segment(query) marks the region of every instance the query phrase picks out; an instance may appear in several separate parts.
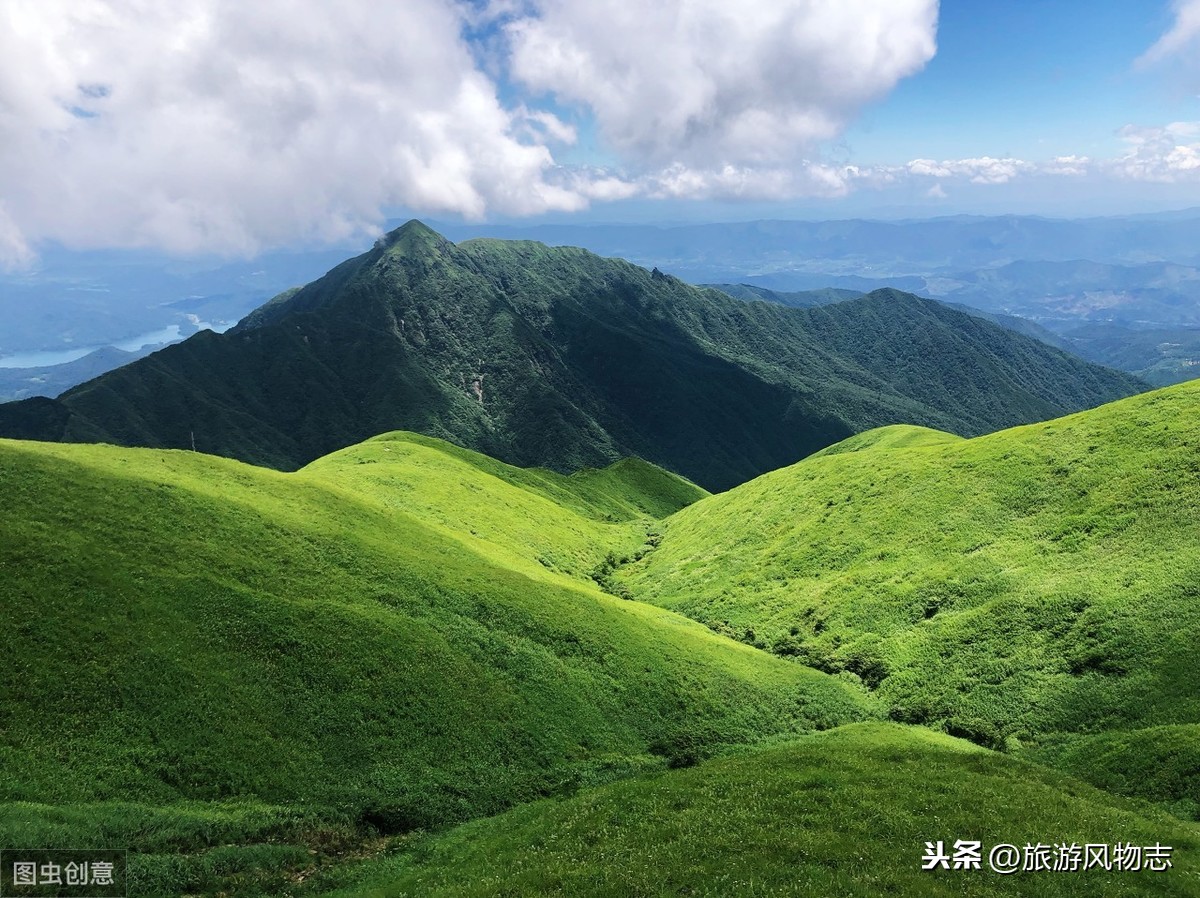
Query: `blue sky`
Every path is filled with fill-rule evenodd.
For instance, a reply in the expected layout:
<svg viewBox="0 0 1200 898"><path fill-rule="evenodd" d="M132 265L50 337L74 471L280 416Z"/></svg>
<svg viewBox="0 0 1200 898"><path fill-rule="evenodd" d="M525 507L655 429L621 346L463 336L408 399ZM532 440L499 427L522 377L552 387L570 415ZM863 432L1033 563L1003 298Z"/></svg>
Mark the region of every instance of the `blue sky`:
<svg viewBox="0 0 1200 898"><path fill-rule="evenodd" d="M0 5L0 267L33 265L42 247L144 247L176 254L253 254L265 248L360 239L399 215L472 220L670 221L1028 212L1064 216L1158 211L1200 205L1200 40L1200 0L1145 2L864 0L662 0L651 6L611 0L415 0L381 5L371 0L258 0L254 5L195 0L182 11L125 0L44 0Z"/></svg>
<svg viewBox="0 0 1200 898"><path fill-rule="evenodd" d="M1116 158L1128 149L1120 131L1128 126L1149 127L1200 120L1200 79L1182 58L1147 64L1139 60L1173 25L1176 10L1171 2L1079 2L1075 0L1024 0L1014 3L943 0L939 10L936 54L921 72L900 81L888 95L866 108L841 136L822 149L830 158L866 166L893 166L916 158L961 159L989 156L1038 161L1064 156ZM861 215L920 215L971 212L995 214L1029 212L1064 216L1150 212L1200 205L1200 189L1195 180L1167 183L1098 179L1083 183L987 186L961 185L958 200L937 200L909 187L854 194L829 200L809 198L776 203L698 204L696 208L669 210L686 219ZM634 214L654 218L655 208L641 203Z"/></svg>
<svg viewBox="0 0 1200 898"><path fill-rule="evenodd" d="M1198 115L1196 99L1162 73L1134 63L1170 27L1172 19L1167 3L1060 0L1020 0L1011 3L948 0L940 6L937 53L923 71L899 83L892 93L850 128L845 137L854 158L866 164L885 164L916 157L961 158L986 155L1031 158L1078 154L1107 155L1120 151L1117 130L1128 124L1155 125Z"/></svg>

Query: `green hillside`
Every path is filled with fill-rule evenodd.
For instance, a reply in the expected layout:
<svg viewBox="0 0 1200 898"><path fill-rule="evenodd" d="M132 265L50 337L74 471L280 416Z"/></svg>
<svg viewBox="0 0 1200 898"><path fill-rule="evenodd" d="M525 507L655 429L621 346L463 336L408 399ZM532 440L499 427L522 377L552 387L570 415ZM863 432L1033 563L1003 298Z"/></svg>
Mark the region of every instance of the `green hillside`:
<svg viewBox="0 0 1200 898"><path fill-rule="evenodd" d="M1183 324L1169 327L1130 326L1108 321L1079 323L1072 327L1063 326L1063 340L1075 354L1100 364L1133 372L1149 383L1159 386L1182 382L1200 377L1200 326Z"/></svg>
<svg viewBox="0 0 1200 898"><path fill-rule="evenodd" d="M165 895L212 889L234 877L281 876L309 864L309 851L330 852L374 836L440 826L646 770L689 764L726 747L872 717L872 703L859 687L727 640L673 613L610 596L599 588L610 557L635 557L655 539L661 516L703 495L684 481L635 460L570 477L515 469L424 437L391 433L288 475L196 453L0 441L0 653L0 844L48 847L127 846L135 851L136 894Z"/></svg>
<svg viewBox="0 0 1200 898"><path fill-rule="evenodd" d="M755 300L803 309L839 303L866 295L861 291L852 291L835 287L790 293L738 283L714 283L707 286L750 303ZM1055 334L1028 318L994 312L988 312L960 303L949 303L945 300L938 300L943 305L975 318L982 318L1007 330L1011 330L1068 352L1075 348L1073 343ZM1089 361L1124 371L1136 371L1136 367L1114 364L1111 359L1098 358L1095 353L1088 353L1085 358Z"/></svg>
<svg viewBox="0 0 1200 898"><path fill-rule="evenodd" d="M427 436L392 431L284 473L191 452L0 441L0 652L0 845L132 848L132 895L358 895L1194 895L1200 873L1200 682L1194 661L1200 613L1200 384L1153 392L1069 417L970 439L905 424L860 433L801 462L716 496L637 458L571 475L514 467ZM1171 871L999 874L919 869L925 841L1172 844Z"/></svg>
<svg viewBox="0 0 1200 898"><path fill-rule="evenodd" d="M759 286L744 284L706 284L705 286L745 301L764 301L797 308L808 308L845 301L863 296L864 291L834 288L826 288L797 291L779 291Z"/></svg>
<svg viewBox="0 0 1200 898"><path fill-rule="evenodd" d="M964 441L908 428L877 431L718 496L702 500L669 518L659 549L615 575L634 596L682 613L754 645L830 672L851 672L873 691L892 720L929 725L989 745L1046 760L1117 791L1168 802L1185 817L1200 812L1200 668L1194 663L1200 635L1200 384L1169 388L1054 421Z"/></svg>
<svg viewBox="0 0 1200 898"><path fill-rule="evenodd" d="M712 490L724 489L803 457L859 431L892 423L918 424L968 436L1052 417L1139 392L1144 384L936 303L889 290L819 308L799 309L737 300L616 259L603 259L580 249L482 239L454 245L418 222L411 222L309 285L276 298L226 334L203 333L62 394L0 406L0 436L197 450L289 470L383 432L401 429L442 438L517 465L572 471L638 455Z"/></svg>
<svg viewBox="0 0 1200 898"><path fill-rule="evenodd" d="M1192 896L1198 892L1200 830L1160 812L1109 796L1069 778L929 731L882 724L860 724L660 776L611 785L567 800L541 802L405 847L395 856L338 872L324 880L330 898L482 898L501 895L618 898L673 896L909 896ZM993 873L985 864L994 845L1112 844L1116 841L1173 847L1170 870ZM942 841L950 850L957 839L982 841L981 870L921 870L925 841Z"/></svg>

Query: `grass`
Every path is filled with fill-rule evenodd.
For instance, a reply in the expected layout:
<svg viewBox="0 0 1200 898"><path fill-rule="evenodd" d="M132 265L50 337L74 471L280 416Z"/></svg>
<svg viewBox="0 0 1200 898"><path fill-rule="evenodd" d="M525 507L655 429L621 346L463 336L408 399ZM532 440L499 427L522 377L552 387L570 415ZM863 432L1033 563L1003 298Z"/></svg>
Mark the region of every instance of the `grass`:
<svg viewBox="0 0 1200 898"><path fill-rule="evenodd" d="M314 884L327 898L480 898L496 896L569 896L607 898L674 896L948 896L1056 896L1195 895L1200 888L1200 831L1155 809L1112 797L1063 775L925 730L886 724L859 724L653 777L618 783L567 799L541 801L436 837L402 845L394 855L339 869ZM996 844L1115 843L1173 846L1174 868L1164 872L1024 872L1008 877L989 871L921 870L925 841L981 840L985 854Z"/></svg>
<svg viewBox="0 0 1200 898"><path fill-rule="evenodd" d="M955 435L923 427L911 425L894 425L886 427L873 429L850 437L814 454L811 458L827 457L868 450L907 449L941 445L957 442L962 438Z"/></svg>
<svg viewBox="0 0 1200 898"><path fill-rule="evenodd" d="M585 580L611 551L626 557L637 553L659 529L659 519L707 495L701 488L638 459L627 459L600 470L586 469L567 477L545 470L515 468L438 440L409 433L388 434L316 461L301 476L318 479L327 487L348 491L377 509L401 511L470 548L538 577L545 572L529 564Z"/></svg>
<svg viewBox="0 0 1200 898"><path fill-rule="evenodd" d="M1194 807L1200 798L1194 773L1200 712L1200 670L1193 661L1200 636L1200 383L1166 389L1054 421L964 441L912 428L889 428L854 438L822 454L690 506L668 519L659 550L614 575L635 597L683 613L769 651L835 673L852 674L873 690L893 720L925 724L993 746L1062 762L1067 769L1118 790ZM1145 777L1134 760L1143 749L1175 772ZM1128 750L1090 737L1120 732ZM1169 732L1172 751L1151 748Z"/></svg>
<svg viewBox="0 0 1200 898"><path fill-rule="evenodd" d="M1200 620L1200 384L1181 385L1068 418L967 440L912 426L878 429L718 496L637 459L570 475L509 466L425 436L391 432L286 474L196 453L0 441L0 652L0 846L131 848L132 894L321 895L1070 895L1199 894L1200 676L1193 661ZM924 841L1172 843L1177 867L1168 873L1015 875L919 870Z"/></svg>
<svg viewBox="0 0 1200 898"><path fill-rule="evenodd" d="M642 772L695 762L726 748L873 716L873 705L861 688L721 638L679 615L605 594L592 576L608 557L645 549L663 514L702 494L692 485L636 461L571 477L513 469L428 439L393 433L288 475L194 453L0 441L0 614L0 650L7 661L0 673L0 845L125 845L136 852L133 873L141 895L224 888L248 895L296 870L296 861L371 837L439 827Z"/></svg>

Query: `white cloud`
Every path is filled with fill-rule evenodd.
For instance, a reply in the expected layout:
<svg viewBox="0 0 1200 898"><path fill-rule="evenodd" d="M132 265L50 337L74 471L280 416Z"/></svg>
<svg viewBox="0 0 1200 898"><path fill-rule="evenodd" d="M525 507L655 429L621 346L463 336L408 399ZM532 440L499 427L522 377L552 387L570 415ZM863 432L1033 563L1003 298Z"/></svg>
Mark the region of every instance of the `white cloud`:
<svg viewBox="0 0 1200 898"><path fill-rule="evenodd" d="M816 196L831 197L842 196L849 192L852 175L848 170L805 161L797 165L768 167L726 165L719 167L691 167L677 163L641 177L635 182L637 192L655 199L766 200Z"/></svg>
<svg viewBox="0 0 1200 898"><path fill-rule="evenodd" d="M924 65L933 56L938 0L748 0L735 7L712 0L673 0L646 8L612 0L406 0L402 3L305 0L196 0L182 7L143 0L4 0L0 16L0 265L27 261L37 243L52 239L74 246L154 246L178 252L248 252L303 237L339 239L376 227L389 206L476 216L581 209L589 203L642 195L670 197L837 195L861 174L812 162L817 143L837 134L857 110ZM503 78L584 106L623 173L558 165L553 151L577 143L576 127L537 104L538 94L501 101L497 80Z"/></svg>
<svg viewBox="0 0 1200 898"><path fill-rule="evenodd" d="M879 184L882 176L890 176L895 180L905 178L935 183L927 195L935 196L934 190L941 182L954 181L984 185L1004 185L1027 177L1089 179L1094 182L1113 181L1138 181L1164 183L1200 183L1200 122L1177 122L1160 127L1127 126L1119 132L1127 147L1126 152L1116 158L1096 159L1081 155L1058 156L1046 161L1035 162L1011 158L984 157L954 160L915 159L903 166L885 166L860 172L855 182Z"/></svg>
<svg viewBox="0 0 1200 898"><path fill-rule="evenodd" d="M306 235L334 239L376 226L389 204L474 215L580 209L588 200L582 192L564 186L548 145L573 141L574 131L547 112L503 108L492 81L479 71L463 39L459 9L444 0L412 0L388 5L356 0L335 5L313 0L197 0L184 6L140 0L7 0L0 8L0 198L8 215L0 217L0 242L10 262L27 256L28 244L51 238L75 245L154 245L177 251L213 250L243 252Z"/></svg>
<svg viewBox="0 0 1200 898"><path fill-rule="evenodd" d="M569 124L564 122L552 113L542 110L532 110L522 105L515 112L515 118L523 124L525 133L532 138L549 142L554 142L564 144L574 144L577 140L577 130Z"/></svg>
<svg viewBox="0 0 1200 898"><path fill-rule="evenodd" d="M35 256L21 231L7 213L2 203L0 203L0 268L11 269L28 267L34 260Z"/></svg>
<svg viewBox="0 0 1200 898"><path fill-rule="evenodd" d="M526 13L508 20L512 75L526 86L591 110L605 139L632 165L645 170L664 169L663 180L671 181L670 166L683 165L711 182L737 180L746 166L767 170L808 158L817 144L835 136L865 104L886 94L899 80L920 70L934 55L938 0L741 0L662 0L653 4L634 4L621 0L530 0Z"/></svg>
<svg viewBox="0 0 1200 898"><path fill-rule="evenodd" d="M1129 147L1125 155L1111 162L1110 168L1117 176L1134 180L1165 183L1200 180L1200 122L1176 122L1160 128L1145 128L1129 126L1121 130L1121 135Z"/></svg>
<svg viewBox="0 0 1200 898"><path fill-rule="evenodd" d="M1043 174L1077 177L1085 177L1092 169L1092 161L1088 156L1074 155L1056 157L1049 162L1039 165L1039 172Z"/></svg>
<svg viewBox="0 0 1200 898"><path fill-rule="evenodd" d="M1170 57L1179 55L1196 43L1200 37L1200 0L1174 0L1173 6L1175 14L1175 20L1171 29L1158 40L1139 60L1139 64L1153 64Z"/></svg>
<svg viewBox="0 0 1200 898"><path fill-rule="evenodd" d="M909 174L921 176L921 175L939 178L947 178L953 176L954 170L950 167L952 163L939 163L933 160L925 159L916 159L908 163L907 170Z"/></svg>
<svg viewBox="0 0 1200 898"><path fill-rule="evenodd" d="M1013 158L996 158L985 156L983 157L954 160L937 161L926 159L919 159L909 162L905 168L909 175L939 178L962 178L977 184L1004 184L1023 174L1031 173L1036 170L1036 166L1029 162Z"/></svg>

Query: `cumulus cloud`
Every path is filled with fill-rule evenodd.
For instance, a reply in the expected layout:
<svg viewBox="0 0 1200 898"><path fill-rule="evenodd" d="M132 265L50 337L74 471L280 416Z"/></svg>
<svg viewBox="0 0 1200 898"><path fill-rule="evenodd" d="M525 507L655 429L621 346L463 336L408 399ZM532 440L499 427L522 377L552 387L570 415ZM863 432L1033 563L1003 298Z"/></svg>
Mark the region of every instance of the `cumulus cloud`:
<svg viewBox="0 0 1200 898"><path fill-rule="evenodd" d="M962 178L977 184L1005 184L1022 174L1030 173L1035 170L1036 166L1026 161L1013 158L996 158L985 156L958 160L937 161L926 159L919 159L909 162L905 168L908 174L942 179L949 178Z"/></svg>
<svg viewBox="0 0 1200 898"><path fill-rule="evenodd" d="M635 182L635 192L657 199L753 200L786 198L802 196L838 197L849 192L853 176L849 170L813 162L806 162L786 167L763 167L730 165L694 168L681 164L672 165L643 176Z"/></svg>
<svg viewBox="0 0 1200 898"><path fill-rule="evenodd" d="M985 157L951 160L915 159L903 166L889 166L859 171L855 179L857 183L880 183L884 176L894 180L906 178L919 182L934 181L934 187L953 180L982 185L1002 185L1024 178L1043 177L1090 179L1098 182L1118 180L1164 183L1200 183L1200 122L1177 122L1161 127L1126 126L1118 133L1126 145L1126 152L1114 158L1098 159L1080 155L1060 156L1037 162L1018 159ZM937 196L933 187L928 196Z"/></svg>
<svg viewBox="0 0 1200 898"><path fill-rule="evenodd" d="M2 203L0 206L0 267L7 268L25 268L34 261L35 256L24 235L16 224L8 215Z"/></svg>
<svg viewBox="0 0 1200 898"><path fill-rule="evenodd" d="M523 13L510 16L505 27L511 43L511 76L528 87L589 110L607 141L633 166L661 170L665 182L677 165L712 183L737 181L747 166L766 169L807 159L816 145L836 135L863 106L887 93L899 80L920 70L935 54L937 0L741 0L663 0L654 4L633 4L620 0L530 0Z"/></svg>
<svg viewBox="0 0 1200 898"><path fill-rule="evenodd" d="M843 192L855 175L813 161L817 144L839 133L856 111L923 66L933 54L938 0L750 0L734 6L715 0L672 0L646 8L612 0L415 0L386 4L355 0L330 5L320 0L196 0L182 7L143 0L7 0L0 8L0 263L23 262L39 242L57 240L73 246L153 246L178 251L248 252L301 237L340 239L377 226L390 206L481 216L581 209L589 203L633 196L762 196ZM593 117L613 170L562 166L554 155L577 141L576 127L554 113L563 103Z"/></svg>
<svg viewBox="0 0 1200 898"><path fill-rule="evenodd" d="M1111 163L1111 169L1119 176L1134 180L1164 183L1174 183L1200 179L1200 122L1178 122L1159 128L1125 127L1120 133L1129 148L1125 154Z"/></svg>
<svg viewBox="0 0 1200 898"><path fill-rule="evenodd" d="M1069 155L1067 156L1059 156L1039 166L1040 173L1044 174L1074 177L1083 177L1089 174L1093 167L1090 157L1079 155Z"/></svg>
<svg viewBox="0 0 1200 898"><path fill-rule="evenodd" d="M177 251L245 251L306 235L334 240L377 225L389 204L475 216L581 208L588 198L563 183L549 146L574 140L574 131L547 111L504 107L491 80L480 72L463 38L461 9L444 0L413 0L392 4L306 0L197 0L182 7L141 0L7 0L0 9L0 248L11 263L25 257L30 243L50 238L77 245L154 245Z"/></svg>

